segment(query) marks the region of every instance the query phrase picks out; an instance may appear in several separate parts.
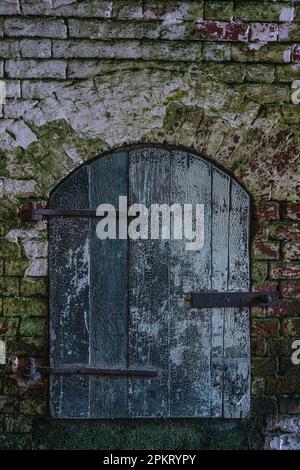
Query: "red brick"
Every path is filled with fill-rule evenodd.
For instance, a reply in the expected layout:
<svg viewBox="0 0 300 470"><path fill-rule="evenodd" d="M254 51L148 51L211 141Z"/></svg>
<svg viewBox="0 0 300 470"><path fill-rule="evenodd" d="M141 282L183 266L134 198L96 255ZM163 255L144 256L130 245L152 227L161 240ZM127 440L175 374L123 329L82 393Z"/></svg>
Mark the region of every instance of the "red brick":
<svg viewBox="0 0 300 470"><path fill-rule="evenodd" d="M277 263L273 262L275 263L271 263L270 276L273 279L287 279L285 278L294 279L300 279L300 264L290 263Z"/></svg>
<svg viewBox="0 0 300 470"><path fill-rule="evenodd" d="M254 292L258 292L269 291L274 292L278 291L278 287L279 287L278 281L266 281L262 283L256 283L252 285L252 291Z"/></svg>
<svg viewBox="0 0 300 470"><path fill-rule="evenodd" d="M261 376L265 377L276 374L277 372L278 367L277 362L277 358L275 357L262 357L264 358L258 357L260 358L253 358L252 363L252 375L255 376Z"/></svg>
<svg viewBox="0 0 300 470"><path fill-rule="evenodd" d="M269 319L257 319L257 318L252 320L252 335L258 337L277 337L279 332L279 323L277 319L267 318Z"/></svg>
<svg viewBox="0 0 300 470"><path fill-rule="evenodd" d="M265 356L267 349L266 344L266 340L263 338L252 338L251 341L251 351L253 356L258 357Z"/></svg>
<svg viewBox="0 0 300 470"><path fill-rule="evenodd" d="M292 220L300 220L300 203L296 204L288 204L286 208L285 213L286 218L288 218Z"/></svg>
<svg viewBox="0 0 300 470"><path fill-rule="evenodd" d="M300 366L298 365L293 364L291 357L283 357L279 359L279 374L282 375L299 375L300 371ZM294 350L291 349L291 355Z"/></svg>
<svg viewBox="0 0 300 470"><path fill-rule="evenodd" d="M267 377L266 387L267 393L274 394L290 394L299 393L300 385L300 374L298 375L285 376L275 377Z"/></svg>
<svg viewBox="0 0 300 470"><path fill-rule="evenodd" d="M277 225L273 225L269 227L269 236L271 239L282 240L293 240L300 239L300 224L294 224L282 223Z"/></svg>
<svg viewBox="0 0 300 470"><path fill-rule="evenodd" d="M255 415L262 415L270 414L272 415L277 413L277 402L275 397L264 396L262 397L255 397L252 399L251 410L252 414Z"/></svg>
<svg viewBox="0 0 300 470"><path fill-rule="evenodd" d="M279 242L260 242L254 245L253 246L253 254L256 259L263 260L275 260L279 258L279 251L280 247Z"/></svg>
<svg viewBox="0 0 300 470"><path fill-rule="evenodd" d="M298 44L296 44L292 46L291 57L291 61L294 62L300 62L300 45Z"/></svg>
<svg viewBox="0 0 300 470"><path fill-rule="evenodd" d="M282 335L287 336L299 336L300 334L300 318L287 318L289 319L284 319L281 323L281 331Z"/></svg>
<svg viewBox="0 0 300 470"><path fill-rule="evenodd" d="M290 303L282 301L279 301L276 305L267 308L266 311L267 316L274 317L283 317L292 316L292 317L300 315L300 302L290 302Z"/></svg>
<svg viewBox="0 0 300 470"><path fill-rule="evenodd" d="M300 412L300 397L285 397L279 399L279 409L280 413L287 414L299 414Z"/></svg>
<svg viewBox="0 0 300 470"><path fill-rule="evenodd" d="M256 215L258 220L279 220L280 218L279 205L278 203L262 203L264 204L259 204L256 209Z"/></svg>
<svg viewBox="0 0 300 470"><path fill-rule="evenodd" d="M300 262L300 242L285 242L283 246L283 254L285 259L290 260L299 260Z"/></svg>
<svg viewBox="0 0 300 470"><path fill-rule="evenodd" d="M291 280L287 281L282 281L281 284L281 289L280 287L281 294L284 300L300 300L300 281L294 281Z"/></svg>
<svg viewBox="0 0 300 470"><path fill-rule="evenodd" d="M286 356L291 357L292 352L291 347L291 343L290 339L284 338L268 338L266 339L267 347L267 354L271 356Z"/></svg>
<svg viewBox="0 0 300 470"><path fill-rule="evenodd" d="M196 24L193 36L197 37L199 39L204 40L227 41L242 41L244 42L248 40L249 25L242 23L238 23L210 21L203 21L200 23Z"/></svg>

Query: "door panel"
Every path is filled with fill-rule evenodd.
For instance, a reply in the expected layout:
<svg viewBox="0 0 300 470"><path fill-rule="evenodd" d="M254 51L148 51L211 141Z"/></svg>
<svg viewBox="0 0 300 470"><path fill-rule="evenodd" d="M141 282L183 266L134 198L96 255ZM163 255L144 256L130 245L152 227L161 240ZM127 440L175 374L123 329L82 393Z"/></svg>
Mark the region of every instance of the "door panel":
<svg viewBox="0 0 300 470"><path fill-rule="evenodd" d="M232 178L204 159L183 151L172 151L155 148L142 148L128 152L120 152L102 157L82 167L60 184L50 197L49 206L53 208L83 208L96 209L100 203L111 203L118 209L118 197L128 195L129 203L160 204L200 204L204 204L204 246L198 251L186 251L186 239L99 240L96 234L97 219L82 217L52 217L49 225L50 251L51 366L79 365L100 368L142 368L159 370L159 376L153 378L109 376L76 375L72 376L54 375L51 379L50 395L52 416L70 418L175 417L219 417L236 418L246 416L249 411L250 380L249 309L223 308L191 309L184 295L193 292L249 291L249 196Z"/></svg>

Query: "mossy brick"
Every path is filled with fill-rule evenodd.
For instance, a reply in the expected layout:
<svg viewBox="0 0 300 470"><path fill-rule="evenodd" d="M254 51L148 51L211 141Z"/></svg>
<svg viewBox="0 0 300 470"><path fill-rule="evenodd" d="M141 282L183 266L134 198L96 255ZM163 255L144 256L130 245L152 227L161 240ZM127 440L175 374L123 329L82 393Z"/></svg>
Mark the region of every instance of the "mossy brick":
<svg viewBox="0 0 300 470"><path fill-rule="evenodd" d="M297 397L285 397L279 398L279 412L283 414L300 414L300 396L295 396Z"/></svg>
<svg viewBox="0 0 300 470"><path fill-rule="evenodd" d="M281 300L281 301L275 303L272 307L268 307L266 310L267 316L274 317L284 318L285 317L291 317L298 316L300 313L300 303L296 301L294 302Z"/></svg>
<svg viewBox="0 0 300 470"><path fill-rule="evenodd" d="M3 296L14 296L12 295L18 296L19 294L19 279L15 277L0 277L0 292L1 292Z"/></svg>
<svg viewBox="0 0 300 470"><path fill-rule="evenodd" d="M260 104L270 104L275 103L280 104L289 103L290 95L290 90L288 86L260 83L262 84L253 84L237 85L236 89L248 99L253 100Z"/></svg>
<svg viewBox="0 0 300 470"><path fill-rule="evenodd" d="M18 333L19 327L19 319L17 318L6 318L0 317L0 337L5 340L10 340L8 339L16 338Z"/></svg>
<svg viewBox="0 0 300 470"><path fill-rule="evenodd" d="M252 264L251 276L252 280L257 281L255 282L261 281L266 279L268 275L268 263L265 261L258 261L254 260Z"/></svg>
<svg viewBox="0 0 300 470"><path fill-rule="evenodd" d="M47 299L25 298L5 298L3 301L3 314L6 316L15 316L13 315L22 316L45 316L47 313Z"/></svg>
<svg viewBox="0 0 300 470"><path fill-rule="evenodd" d="M32 416L41 416L46 414L46 403L44 402L38 402L37 400L31 399L25 399L20 402L20 410L21 414Z"/></svg>
<svg viewBox="0 0 300 470"><path fill-rule="evenodd" d="M270 267L270 277L273 279L300 279L300 263L299 263L287 261L285 263L281 262L271 262Z"/></svg>
<svg viewBox="0 0 300 470"><path fill-rule="evenodd" d="M239 20L248 21L276 22L277 21L293 21L295 14L294 8L290 5L286 3L282 2L268 2L262 1L258 2L246 1L240 1L236 3L235 12L235 18Z"/></svg>
<svg viewBox="0 0 300 470"><path fill-rule="evenodd" d="M256 218L259 220L263 220L270 221L279 220L280 218L280 207L278 203L261 203L263 204L258 204L256 207Z"/></svg>
<svg viewBox="0 0 300 470"><path fill-rule="evenodd" d="M285 208L285 217L292 220L299 221L300 219L300 204L299 202L297 203L293 203L287 204L287 206Z"/></svg>
<svg viewBox="0 0 300 470"><path fill-rule="evenodd" d="M270 226L269 229L269 236L271 239L282 240L293 240L300 239L300 224L286 223L282 223L280 224L275 224Z"/></svg>
<svg viewBox="0 0 300 470"><path fill-rule="evenodd" d="M4 267L4 271L5 275L10 276L22 276L26 273L25 272L28 267L28 260L26 259L6 259L5 262Z"/></svg>
<svg viewBox="0 0 300 470"><path fill-rule="evenodd" d="M261 82L272 83L275 79L275 68L273 65L253 64L245 64L245 81L248 82L256 82L254 83Z"/></svg>
<svg viewBox="0 0 300 470"><path fill-rule="evenodd" d="M38 295L45 296L47 293L47 280L44 278L36 278L38 279L32 278L23 278L20 282L20 292L21 296L25 297L28 296L34 296Z"/></svg>
<svg viewBox="0 0 300 470"><path fill-rule="evenodd" d="M268 242L264 242L256 243L253 247L253 257L257 260L274 260L279 258L280 254L280 242L278 241L270 241Z"/></svg>
<svg viewBox="0 0 300 470"><path fill-rule="evenodd" d="M292 280L284 281L285 280L281 281L281 292L283 299L295 301L300 300L300 281L298 280Z"/></svg>
<svg viewBox="0 0 300 470"><path fill-rule="evenodd" d="M162 20L160 21L168 20L168 17L172 17L175 21L192 21L201 20L203 17L203 6L204 2L202 0L190 2L168 1L160 2L148 0L148 1L143 2L143 19L148 20ZM115 16L115 11L117 10L113 10L113 16ZM128 9L128 1L123 3L127 4ZM120 18L118 14L118 18Z"/></svg>
<svg viewBox="0 0 300 470"><path fill-rule="evenodd" d="M203 56L204 60L211 61L221 62L230 61L231 57L231 45L227 44L217 43L212 43L214 42L210 43L204 43L203 46Z"/></svg>
<svg viewBox="0 0 300 470"><path fill-rule="evenodd" d="M253 337L252 339L251 337L251 351L253 356L256 357L261 357L266 355L267 350L267 346L265 338L259 337L261 338L257 338Z"/></svg>
<svg viewBox="0 0 300 470"><path fill-rule="evenodd" d="M233 1L213 1L209 0L205 1L204 10L204 19L207 20L230 21L232 20L234 14L233 11L234 6L233 5Z"/></svg>
<svg viewBox="0 0 300 470"><path fill-rule="evenodd" d="M286 82L290 83L294 81L295 80L299 80L300 78L300 64L288 64L284 65L277 65L276 68L276 74L275 72L276 81L282 82Z"/></svg>
<svg viewBox="0 0 300 470"><path fill-rule="evenodd" d="M252 372L253 376L260 376L264 377L277 374L278 366L277 359L274 357L264 357L262 358L253 358L252 363Z"/></svg>
<svg viewBox="0 0 300 470"><path fill-rule="evenodd" d="M283 255L284 259L289 260L300 261L300 239L299 241L287 242L283 243Z"/></svg>
<svg viewBox="0 0 300 470"><path fill-rule="evenodd" d="M259 397L253 397L251 404L251 413L254 415L271 415L276 414L278 409L276 397L266 396L263 396Z"/></svg>
<svg viewBox="0 0 300 470"><path fill-rule="evenodd" d="M290 124L298 124L300 119L300 112L299 107L298 107L293 104L289 104L291 105L286 105L282 106L282 115L284 119L284 122L286 122Z"/></svg>
<svg viewBox="0 0 300 470"><path fill-rule="evenodd" d="M265 379L262 377L254 377L252 378L251 389L251 394L255 396L260 396L264 394L265 388Z"/></svg>
<svg viewBox="0 0 300 470"><path fill-rule="evenodd" d="M281 334L284 336L300 336L300 318L286 318L281 321Z"/></svg>
<svg viewBox="0 0 300 470"><path fill-rule="evenodd" d="M0 449L5 450L30 450L31 448L31 434L29 433L18 433L14 434L10 433L3 433L0 437Z"/></svg>
<svg viewBox="0 0 300 470"><path fill-rule="evenodd" d="M42 336L36 337L27 337L23 336L16 341L12 341L8 343L9 353L12 356L16 356L23 355L31 357L43 356L47 355L48 347L47 338Z"/></svg>
<svg viewBox="0 0 300 470"><path fill-rule="evenodd" d="M286 395L298 393L300 388L300 375L298 374L296 375L287 375L275 377L268 377L266 380L266 389L267 393L271 394L280 395Z"/></svg>
<svg viewBox="0 0 300 470"><path fill-rule="evenodd" d="M36 337L45 335L46 331L46 321L44 320L39 319L35 319L29 318L31 319L24 319L21 321L20 330L20 335L23 336L32 337Z"/></svg>
<svg viewBox="0 0 300 470"><path fill-rule="evenodd" d="M6 416L4 420L5 431L9 433L26 433L31 432L32 428L32 421L30 418L22 416Z"/></svg>
<svg viewBox="0 0 300 470"><path fill-rule="evenodd" d="M285 338L282 337L278 338L266 338L267 351L267 355L272 356L284 356L291 357L293 351L292 348L292 342L290 338Z"/></svg>
<svg viewBox="0 0 300 470"><path fill-rule="evenodd" d="M252 324L251 331L252 335L258 337L278 337L279 331L279 323L278 319L274 318L263 319L259 318L255 318L252 320Z"/></svg>
<svg viewBox="0 0 300 470"><path fill-rule="evenodd" d="M20 255L20 247L17 243L8 241L8 240L1 236L0 241L0 257L4 258L19 257Z"/></svg>
<svg viewBox="0 0 300 470"><path fill-rule="evenodd" d="M269 44L265 45L241 44L231 44L231 50L232 60L237 61L246 62L277 63L281 63L288 62L290 57L290 46L283 44Z"/></svg>
<svg viewBox="0 0 300 470"><path fill-rule="evenodd" d="M294 364L292 361L292 354L291 357L283 357L279 358L279 375L299 375L299 364ZM293 352L295 352L295 349L293 349ZM298 353L296 357L299 357Z"/></svg>

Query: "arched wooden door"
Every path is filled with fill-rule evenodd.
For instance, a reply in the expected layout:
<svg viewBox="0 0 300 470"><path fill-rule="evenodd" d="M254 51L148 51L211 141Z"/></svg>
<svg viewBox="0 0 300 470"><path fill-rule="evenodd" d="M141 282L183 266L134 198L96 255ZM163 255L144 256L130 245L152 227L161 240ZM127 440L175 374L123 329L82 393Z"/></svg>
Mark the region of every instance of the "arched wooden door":
<svg viewBox="0 0 300 470"><path fill-rule="evenodd" d="M191 308L185 297L191 292L249 291L249 196L236 181L204 159L181 150L167 150L159 148L138 148L101 157L81 167L58 186L50 197L49 207L59 209L95 209L102 203L118 204L119 195L127 195L129 203L162 204L204 204L204 246L198 251L186 251L185 240L99 240L96 234L97 218L87 216L50 217L50 265L51 367L58 369L51 377L50 396L51 415L56 418L183 417L214 417L237 418L245 416L249 413L250 356L249 345L249 309L232 307L208 308ZM81 370L74 373L74 366Z"/></svg>

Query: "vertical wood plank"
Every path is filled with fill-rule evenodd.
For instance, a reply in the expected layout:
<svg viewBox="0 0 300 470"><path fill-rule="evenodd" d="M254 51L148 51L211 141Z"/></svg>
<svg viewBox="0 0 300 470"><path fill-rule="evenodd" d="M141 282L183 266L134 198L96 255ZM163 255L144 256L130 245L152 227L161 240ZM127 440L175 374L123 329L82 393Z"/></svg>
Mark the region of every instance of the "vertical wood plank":
<svg viewBox="0 0 300 470"><path fill-rule="evenodd" d="M89 361L89 341L88 326L89 304L89 223L87 218L57 217L51 217L49 221L49 256L50 308L50 366L58 366L80 364L87 365ZM72 377L60 377L52 377L50 381L50 409L53 417L87 417L89 413L89 385L88 378ZM80 208L81 209L88 208L88 172L87 167L83 167L68 178L54 191L49 200L49 207L64 209ZM73 404L71 410L69 403Z"/></svg>
<svg viewBox="0 0 300 470"><path fill-rule="evenodd" d="M169 282L169 240L138 240L129 242L130 315L129 326L129 366L134 367L150 367L161 370L159 378L143 379L130 379L129 396L129 416L134 417L160 417L168 415L169 403L168 363L169 351L169 301L170 297ZM144 203L148 208L151 203L169 203L170 191L170 152L156 149L131 151L129 158L129 196L130 204L137 203Z"/></svg>
<svg viewBox="0 0 300 470"><path fill-rule="evenodd" d="M224 418L240 418L248 415L249 411L250 385L250 342L249 319L249 308L228 308L225 312L224 341ZM228 291L248 291L250 287L249 270L249 197L246 193L237 183L231 180L231 205L229 227L229 243L228 247L229 257L229 268Z"/></svg>
<svg viewBox="0 0 300 470"><path fill-rule="evenodd" d="M218 292L227 291L228 285L228 248L229 216L230 194L230 177L217 169L213 167L212 172L212 217L211 221L212 227L212 241L211 245L212 255L212 291ZM213 308L211 311L212 324L211 365L211 417L221 417L223 412L223 374L224 360L223 356L224 352L224 332L225 308Z"/></svg>
<svg viewBox="0 0 300 470"><path fill-rule="evenodd" d="M127 240L113 239L100 240L97 236L96 229L97 219L90 219L90 226L90 364L96 367L127 367L127 314L128 306L127 294L128 290L127 281ZM118 210L119 196L127 196L128 188L128 157L126 153L117 153L117 154L105 156L93 162L90 166L90 208L95 209L102 203L111 203ZM90 377L90 416L94 418L126 417L128 413L127 396L127 378Z"/></svg>
<svg viewBox="0 0 300 470"><path fill-rule="evenodd" d="M211 309L191 309L183 300L183 293L206 291L211 291L211 168L210 164L195 156L182 152L174 151L171 158L171 199L172 203L192 204L195 212L195 204L204 204L204 247L197 251L186 251L186 240L171 240L171 272L170 285L172 295L170 325L170 361L169 365L170 381L170 416L202 417L210 415L210 403L211 397L210 374L211 326Z"/></svg>

